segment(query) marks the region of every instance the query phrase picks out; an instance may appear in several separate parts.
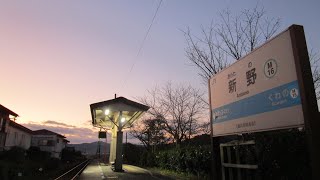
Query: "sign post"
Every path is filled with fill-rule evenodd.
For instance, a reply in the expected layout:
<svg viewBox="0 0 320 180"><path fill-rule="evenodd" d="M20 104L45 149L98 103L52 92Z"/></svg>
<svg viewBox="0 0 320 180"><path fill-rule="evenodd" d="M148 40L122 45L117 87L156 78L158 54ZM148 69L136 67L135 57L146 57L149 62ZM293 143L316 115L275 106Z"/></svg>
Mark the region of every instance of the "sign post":
<svg viewBox="0 0 320 180"><path fill-rule="evenodd" d="M318 107L316 99L312 74L306 42L304 34L303 26L290 26L290 35L293 42L292 45L299 83L299 87L301 87L301 97L304 119L307 141L309 149L310 158L310 162L312 169L312 180L320 179L320 140L320 123Z"/></svg>

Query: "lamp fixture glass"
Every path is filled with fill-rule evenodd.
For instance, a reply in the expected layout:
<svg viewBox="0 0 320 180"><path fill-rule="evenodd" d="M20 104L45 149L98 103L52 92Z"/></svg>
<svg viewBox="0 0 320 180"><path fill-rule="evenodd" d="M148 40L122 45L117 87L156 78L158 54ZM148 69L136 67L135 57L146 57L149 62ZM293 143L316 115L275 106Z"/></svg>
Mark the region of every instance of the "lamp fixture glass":
<svg viewBox="0 0 320 180"><path fill-rule="evenodd" d="M108 115L110 112L110 110L108 109L105 110L105 115Z"/></svg>

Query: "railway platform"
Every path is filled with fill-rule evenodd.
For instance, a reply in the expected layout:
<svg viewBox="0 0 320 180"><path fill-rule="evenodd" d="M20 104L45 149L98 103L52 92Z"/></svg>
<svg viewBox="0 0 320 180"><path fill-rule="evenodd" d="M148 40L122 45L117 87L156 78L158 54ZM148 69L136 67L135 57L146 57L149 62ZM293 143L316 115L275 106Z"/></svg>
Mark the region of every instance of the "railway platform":
<svg viewBox="0 0 320 180"><path fill-rule="evenodd" d="M86 167L77 179L84 180L99 180L106 179L133 180L147 180L145 179L152 180L170 180L173 178L166 177L158 174L154 174L151 172L145 169L136 166L128 165L124 164L123 167L124 172L115 172L111 170L111 165L98 162L100 161L98 160L92 160L90 164Z"/></svg>

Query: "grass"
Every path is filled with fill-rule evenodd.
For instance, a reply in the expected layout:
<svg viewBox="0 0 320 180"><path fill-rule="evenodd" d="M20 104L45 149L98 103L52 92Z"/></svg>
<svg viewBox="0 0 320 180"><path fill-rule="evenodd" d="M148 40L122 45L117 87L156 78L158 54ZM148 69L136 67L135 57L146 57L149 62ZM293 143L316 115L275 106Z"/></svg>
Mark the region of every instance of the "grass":
<svg viewBox="0 0 320 180"><path fill-rule="evenodd" d="M200 175L199 177L193 174L189 173L182 172L178 172L170 170L158 168L152 167L154 168L146 168L150 171L155 174L159 174L164 176L172 178L172 179L183 180L187 179L188 180L199 180L197 179L205 180L210 179L209 176L210 175Z"/></svg>

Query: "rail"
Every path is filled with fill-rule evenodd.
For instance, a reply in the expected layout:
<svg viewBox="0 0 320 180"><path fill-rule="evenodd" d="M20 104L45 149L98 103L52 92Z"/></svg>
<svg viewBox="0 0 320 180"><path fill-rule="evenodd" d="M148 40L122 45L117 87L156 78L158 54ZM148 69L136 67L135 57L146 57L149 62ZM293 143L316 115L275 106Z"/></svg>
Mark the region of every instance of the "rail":
<svg viewBox="0 0 320 180"><path fill-rule="evenodd" d="M87 166L90 162L90 160L85 160L85 161L80 163L68 171L56 178L53 180L60 180L67 179L74 180Z"/></svg>

